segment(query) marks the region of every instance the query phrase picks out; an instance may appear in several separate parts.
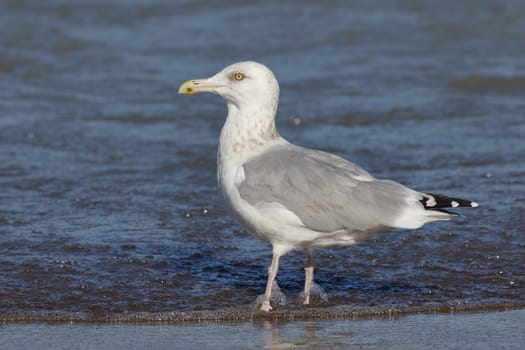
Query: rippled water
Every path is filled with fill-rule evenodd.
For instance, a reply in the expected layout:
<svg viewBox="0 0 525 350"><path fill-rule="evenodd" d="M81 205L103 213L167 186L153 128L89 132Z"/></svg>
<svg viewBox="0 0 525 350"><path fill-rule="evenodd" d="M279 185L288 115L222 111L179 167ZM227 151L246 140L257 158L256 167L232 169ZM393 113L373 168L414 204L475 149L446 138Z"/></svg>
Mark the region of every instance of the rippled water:
<svg viewBox="0 0 525 350"><path fill-rule="evenodd" d="M410 2L337 1L296 3L217 1L53 1L4 1L0 7L0 293L0 316L4 319L56 318L125 319L243 318L253 314L253 300L264 291L271 247L248 236L226 213L216 189L216 145L226 111L223 101L215 95L177 96L178 85L186 79L208 76L235 61L251 59L267 64L280 80L282 94L278 120L280 133L294 143L334 152L363 166L378 177L388 177L418 189L466 197L482 205L451 222L431 224L416 231L397 231L377 235L360 246L316 252L316 281L328 292L328 300L305 308L294 303L303 285L304 252L293 252L282 259L278 281L289 302L273 315L354 315L378 313L524 306L525 192L525 4L521 1Z"/></svg>

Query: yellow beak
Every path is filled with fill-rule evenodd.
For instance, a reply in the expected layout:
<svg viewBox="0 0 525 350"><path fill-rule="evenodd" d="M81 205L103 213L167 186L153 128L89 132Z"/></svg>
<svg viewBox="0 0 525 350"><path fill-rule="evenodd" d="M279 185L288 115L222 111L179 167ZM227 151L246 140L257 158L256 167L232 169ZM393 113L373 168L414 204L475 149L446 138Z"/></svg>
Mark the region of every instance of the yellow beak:
<svg viewBox="0 0 525 350"><path fill-rule="evenodd" d="M218 85L208 82L208 79L192 79L194 80L189 80L185 82L180 86L179 90L179 94L192 94L200 92L214 92Z"/></svg>

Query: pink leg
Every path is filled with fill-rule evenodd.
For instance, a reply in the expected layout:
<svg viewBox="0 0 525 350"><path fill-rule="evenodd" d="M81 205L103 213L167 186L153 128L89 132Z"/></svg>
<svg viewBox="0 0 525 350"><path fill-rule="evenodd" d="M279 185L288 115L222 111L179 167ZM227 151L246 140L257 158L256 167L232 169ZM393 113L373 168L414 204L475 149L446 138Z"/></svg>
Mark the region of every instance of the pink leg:
<svg viewBox="0 0 525 350"><path fill-rule="evenodd" d="M265 294L265 298L262 304L261 309L263 311L269 312L272 308L270 305L271 292L272 290L273 283L277 274L278 269L279 265L279 259L280 257L274 253L273 255L272 262L268 270L268 279Z"/></svg>
<svg viewBox="0 0 525 350"><path fill-rule="evenodd" d="M313 253L311 249L308 249L308 257L306 265L304 269L305 271L305 278L304 295L304 299L303 303L304 305L308 305L310 301L310 292L313 279L313 273L314 269L313 262Z"/></svg>

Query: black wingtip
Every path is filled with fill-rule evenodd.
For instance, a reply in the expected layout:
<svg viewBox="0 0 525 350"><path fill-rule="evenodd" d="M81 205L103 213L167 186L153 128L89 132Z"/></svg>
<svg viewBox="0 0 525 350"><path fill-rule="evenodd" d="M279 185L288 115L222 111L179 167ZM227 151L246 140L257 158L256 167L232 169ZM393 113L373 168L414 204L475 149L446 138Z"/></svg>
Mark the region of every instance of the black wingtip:
<svg viewBox="0 0 525 350"><path fill-rule="evenodd" d="M429 193L424 193L423 197L420 201L425 209L433 210L437 209L446 208L469 207L474 208L480 205L476 202L472 201L453 197L449 197L444 195Z"/></svg>

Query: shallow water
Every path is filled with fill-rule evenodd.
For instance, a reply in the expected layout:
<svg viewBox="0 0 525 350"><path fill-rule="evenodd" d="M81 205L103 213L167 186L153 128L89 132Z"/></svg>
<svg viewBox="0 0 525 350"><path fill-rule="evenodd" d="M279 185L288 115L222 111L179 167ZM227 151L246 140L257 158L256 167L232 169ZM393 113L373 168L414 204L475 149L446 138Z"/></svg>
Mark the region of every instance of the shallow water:
<svg viewBox="0 0 525 350"><path fill-rule="evenodd" d="M317 320L288 322L278 321L186 323L177 325L145 325L75 324L59 325L51 323L23 324L7 324L0 326L0 339L5 350L27 348L50 349L142 349L146 348L163 349L298 349L386 349L521 349L525 346L523 318L525 310L514 310L505 312L472 313L427 315L412 315L396 318L377 317L360 320Z"/></svg>
<svg viewBox="0 0 525 350"><path fill-rule="evenodd" d="M407 1L308 2L302 5L273 2L143 1L53 1L7 1L0 5L0 185L0 316L4 319L79 319L232 318L252 317L255 297L264 291L271 247L250 237L226 213L216 189L216 146L226 110L223 101L215 95L177 96L178 85L187 79L208 76L234 61L253 59L269 65L281 83L281 101L277 124L282 135L294 143L334 152L359 164L378 177L388 177L418 189L469 198L482 204L475 210L463 210L455 221L428 225L416 231L397 231L377 235L360 246L316 252L316 282L326 290L329 299L307 308L295 304L303 283L304 252L293 252L282 259L278 281L289 302L274 315L362 315L376 313L524 306L525 190L525 31L525 3L519 1L446 2L417 4Z"/></svg>

